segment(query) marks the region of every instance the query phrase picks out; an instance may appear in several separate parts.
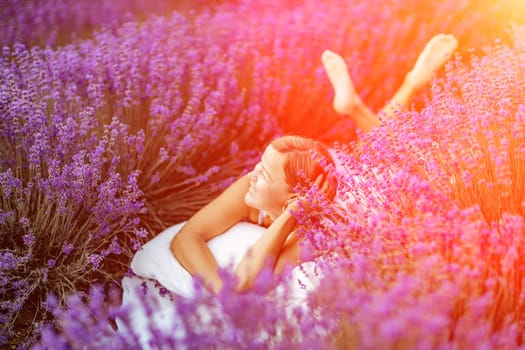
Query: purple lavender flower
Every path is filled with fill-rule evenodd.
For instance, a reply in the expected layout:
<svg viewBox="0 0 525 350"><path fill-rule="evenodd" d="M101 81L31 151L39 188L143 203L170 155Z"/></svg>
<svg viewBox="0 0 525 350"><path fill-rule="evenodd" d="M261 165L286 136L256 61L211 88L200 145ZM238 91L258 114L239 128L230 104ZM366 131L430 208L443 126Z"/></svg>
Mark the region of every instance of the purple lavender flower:
<svg viewBox="0 0 525 350"><path fill-rule="evenodd" d="M74 248L73 244L65 242L62 247L62 253L67 257L74 249Z"/></svg>
<svg viewBox="0 0 525 350"><path fill-rule="evenodd" d="M47 262L47 267L50 269L54 268L56 265L56 260L54 259L49 259Z"/></svg>
<svg viewBox="0 0 525 350"><path fill-rule="evenodd" d="M212 11L181 13L118 25L130 18L126 13L152 14L166 2L154 1L146 12L140 4L116 1L28 3L26 8L11 0L1 9L3 50L0 56L0 184L3 202L0 210L1 254L2 316L7 326L0 333L4 342L12 335L13 325L22 325L18 310L30 315L34 301L51 291L61 291L53 314L64 334L43 327L42 342L59 347L80 347L97 338L103 348L109 338L124 348L138 345L108 332L101 294L91 293L89 306L82 306L81 297L67 301L66 295L99 280L108 281L120 278L131 255L146 239L167 226L187 218L252 165L260 150L274 135L291 132L345 142L355 137L350 123L330 111L331 90L319 62L319 52L328 47L345 55L362 99L376 110L391 96L422 45L434 32L453 31L465 47L482 47L504 26L493 8L486 12L488 0L475 3L402 1L340 3L311 1L273 2L217 2ZM217 313L217 301L203 290L193 301L178 300L174 306L184 320L187 338L177 340L154 329L157 344L184 344L260 347L270 344L286 349L304 344L322 349L335 336L335 324L349 324L344 340L355 341L354 346L400 346L399 331L418 324L403 334L408 344L437 344L498 345L517 338L515 320L522 319L522 270L523 194L520 187L523 167L523 29L515 29L512 47L500 41L465 66L460 58L450 64L431 90L417 101L421 112L409 111L362 138L364 146L353 155L339 150L343 202L328 206L312 189L303 189L311 203L319 203L320 218L297 213L301 236L309 243L311 257L326 257L324 286L309 302L319 317L309 319L299 310L287 316L274 299L256 292L246 295L223 294L218 307L225 313ZM197 317L200 304L216 315L208 323ZM60 44L72 40L74 44L43 49L31 44ZM74 32L88 40L76 40L68 35ZM97 26L108 26L103 31L91 32ZM481 27L491 27L491 33L481 33ZM249 305L253 313L243 314Z"/></svg>
<svg viewBox="0 0 525 350"><path fill-rule="evenodd" d="M91 254L88 259L94 270L99 269L100 266L102 261L102 256L98 254Z"/></svg>
<svg viewBox="0 0 525 350"><path fill-rule="evenodd" d="M36 237L33 233L29 232L27 234L23 235L22 240L23 238L23 242L26 247L30 247L33 246L36 241Z"/></svg>

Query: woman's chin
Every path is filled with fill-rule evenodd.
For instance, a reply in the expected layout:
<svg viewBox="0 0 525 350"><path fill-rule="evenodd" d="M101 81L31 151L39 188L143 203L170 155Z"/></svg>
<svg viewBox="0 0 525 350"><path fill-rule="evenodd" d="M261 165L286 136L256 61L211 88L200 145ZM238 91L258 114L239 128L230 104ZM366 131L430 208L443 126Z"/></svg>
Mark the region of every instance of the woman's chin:
<svg viewBox="0 0 525 350"><path fill-rule="evenodd" d="M255 207L255 201L253 197L254 197L252 193L248 192L247 192L244 197L244 200L245 204L251 207Z"/></svg>

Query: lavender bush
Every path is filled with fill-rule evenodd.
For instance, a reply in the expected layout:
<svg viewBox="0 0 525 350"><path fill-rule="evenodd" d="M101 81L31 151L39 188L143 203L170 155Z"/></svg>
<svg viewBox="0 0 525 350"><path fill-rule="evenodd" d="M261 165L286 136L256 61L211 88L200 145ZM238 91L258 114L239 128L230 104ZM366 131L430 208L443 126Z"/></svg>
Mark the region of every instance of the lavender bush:
<svg viewBox="0 0 525 350"><path fill-rule="evenodd" d="M2 245L6 263L1 273L5 290L2 310L5 321L2 333L4 342L13 335L13 327L31 326L43 316L40 301L49 291L57 295L62 306L68 293L86 289L94 280L110 281L124 272L132 255L140 243L169 223L182 220L201 206L243 170L253 157L251 148L239 149L238 144L250 140L249 147L260 147L277 129L255 103L248 100L233 76L231 62L221 60L227 53L225 43L210 44L207 50L192 50L202 39L185 17L176 14L171 18L153 19L141 27L134 22L124 26L115 33L100 33L94 39L56 50L33 48L29 50L20 45L4 49L2 56L2 124L1 186L3 193L2 222ZM225 96L224 91L234 94L232 98ZM179 51L178 56L165 54ZM199 186L200 192L191 191Z"/></svg>
<svg viewBox="0 0 525 350"><path fill-rule="evenodd" d="M76 91L76 86L62 79L59 68L60 64L53 52L28 51L18 45L11 50L4 50L0 64L2 86L1 99L1 128L0 183L2 194L2 207L0 211L2 303L1 307L3 344L13 333L13 327L27 330L23 337L30 337L33 325L42 318L41 298L49 292L59 295L62 301L66 294L87 288L94 280L111 280L114 272L124 269L118 262L109 264L105 269L100 269L103 260L110 262L123 253L129 256L131 246L138 244L137 237L145 234L137 225L137 215L144 211L143 193L138 186L138 171L133 169L137 152L132 150L141 143L130 138L128 127L114 118L106 121L95 119L96 109L86 103ZM131 151L124 153L118 143L120 138L129 140ZM119 236L131 242L122 247Z"/></svg>
<svg viewBox="0 0 525 350"><path fill-rule="evenodd" d="M434 83L432 97L423 110L399 113L394 120L384 120L383 126L364 136L362 147L352 154L338 151L340 177L346 198L324 213L325 220L307 222L309 227L302 232L316 254L325 256L318 264L322 277L321 287L309 295L307 317L298 308L293 314L283 314L277 303L286 299L282 294L276 299L264 299L257 288L246 295L236 295L228 278L226 288L215 298L203 290L190 300L174 297L173 307L188 329L197 330L175 340L172 334L157 331L153 348L168 344L198 348L218 346L229 348L245 347L286 348L310 345L323 348L502 348L513 349L523 346L523 257L520 252L525 226L522 203L514 206L507 203L509 196L501 196L499 192L477 196L479 189L458 181L466 169L473 173L469 183L501 182L518 196L523 190L520 184L523 135L519 133L524 102L520 92L525 56L523 26L514 29L512 46L497 44L483 57L473 58L471 67L456 61L449 65L445 79ZM89 307L81 306L68 310L55 310L63 325L64 333L57 333L48 328L43 335L41 347L56 344L57 339L77 345L94 344L88 340L78 343L77 332L67 327L72 316L80 313L106 320L116 315L124 317L126 310L112 309L112 313L101 313L102 306L91 303ZM106 329L103 347L125 348L133 339L133 332L113 333ZM218 304L221 312L204 321L198 317L198 307L213 311ZM268 332L277 332L282 325L285 336L269 338L262 344L256 342ZM306 194L314 204L326 205L314 190ZM503 150L508 151L497 164L492 154ZM468 161L461 157L469 150L478 158ZM487 178L486 168L497 167L493 178ZM490 128L493 143L483 143ZM455 121L453 129L443 123L448 118ZM477 99L471 99L467 91L477 91ZM511 148L503 142L512 133ZM479 108L493 109L494 113L480 113ZM498 127L475 127L496 122ZM484 105L483 101L496 103L498 108ZM511 161L510 172L500 171ZM230 326L231 318L243 321ZM304 215L299 213L300 222L306 223ZM153 306L146 298L143 307ZM206 332L198 331L205 324ZM87 329L97 329L83 323ZM261 280L268 282L268 275Z"/></svg>
<svg viewBox="0 0 525 350"><path fill-rule="evenodd" d="M497 16L509 7L503 3L476 1L373 1L352 1L351 6L341 1L306 1L287 1L289 8L283 8L282 1L268 1L261 3L246 1L230 8L226 6L206 17L200 28L210 28L210 33L229 35L237 30L244 43L251 43L257 48L257 55L247 61L257 63L252 69L264 73L264 85L248 82L254 89L250 92L262 100L266 109L277 118L280 128L286 133L298 133L331 142L337 141L346 142L355 138L351 122L335 114L331 107L332 91L320 62L320 55L325 48L336 51L346 58L353 81L362 100L374 110L379 110L394 93L415 61L418 54L432 35L442 32L452 32L459 40L461 53L473 48L480 51L483 46L491 44L494 37L506 38L505 31L509 23ZM420 106L424 103L421 97L417 102ZM237 19L240 13L244 15L242 20Z"/></svg>
<svg viewBox="0 0 525 350"><path fill-rule="evenodd" d="M199 32L206 39L198 45L205 45L210 38L253 48L247 56L238 57L237 63L246 65L245 70L238 68L243 87L254 86L252 95L257 95L265 108L278 118L280 126L286 133L295 132L322 138L328 141L348 141L355 137L352 131L343 133L339 130L353 130L350 121L340 119L330 108L329 97L331 90L319 62L320 53L327 47L339 52L349 59L352 77L364 101L377 110L390 98L428 38L434 34L445 31L454 33L460 40L463 50L488 44L492 38L503 36L510 10L519 13L511 1L433 1L422 3L418 1L399 1L353 2L352 6L336 1L323 2L322 6L316 0L272 1L261 4L251 1L182 1L156 0L145 5L141 1L125 2L109 2L100 0L92 2L29 2L25 6L10 0L4 10L4 29L10 33L0 42L4 44L41 42L55 42L56 30L70 35L75 32L82 37L91 37L93 30L100 27L109 27L106 31L115 31L122 22L139 17L162 13L167 15L173 8L184 11L190 21L194 20ZM260 71L264 83L260 86L250 78L254 69Z"/></svg>
<svg viewBox="0 0 525 350"><path fill-rule="evenodd" d="M11 0L4 0L0 9L0 44L11 46L16 43L21 43L30 46L56 46L68 44L82 38L91 37L94 31L105 30L115 30L125 22L134 21L142 21L153 15L165 14L174 10L187 11L205 6L206 2L198 0L158 0L145 2L140 0L112 1L105 0L85 1L61 0L57 1L43 0L31 0L27 1Z"/></svg>
<svg viewBox="0 0 525 350"><path fill-rule="evenodd" d="M394 120L385 120L382 127L363 137L363 147L352 156L341 152L340 157L346 171L341 178L346 188L346 205L337 221L323 226L313 238L316 245L332 252L339 270L329 275L324 283L347 287L331 288L332 293L326 293L324 288L316 293L330 312L340 313L345 327L339 343L344 347L369 348L394 347L431 348L517 348L523 345L523 256L521 249L525 227L523 197L523 121L523 66L525 59L523 27L515 27L512 45L496 44L482 57L472 57L472 66L463 65L459 59L448 66L446 78L434 84L432 97L422 111L400 113Z"/></svg>
<svg viewBox="0 0 525 350"><path fill-rule="evenodd" d="M187 12L117 25L128 19L117 2L101 3L119 15L88 20L90 11L67 10L59 4L23 8L20 22L51 12L56 19L23 34L20 24L5 26L10 33L2 35L3 52L0 57L0 186L3 201L0 210L2 344L12 341L15 330L28 330L16 338L31 344L34 328L51 316L58 320L63 342L72 342L73 330L96 328L93 323L75 323L74 313L106 318L95 290L89 307L80 306L84 296L65 297L73 291L86 292L94 281L107 283L120 278L136 248L163 228L188 217L255 162L262 145L283 131L345 142L352 139L351 123L330 112L330 88L319 61L322 50L329 47L347 57L353 79L365 102L377 110L394 91L427 39L441 30L456 34L464 48L479 48L504 29L496 4L484 13L485 2L404 2L353 2L352 6L332 0L320 6L316 1L266 2L216 2L215 6ZM316 255L337 254L326 270L326 284L342 294L314 296L311 304L327 320L340 320L352 330L341 335L340 342L368 346L363 339L377 331L377 317L365 309L397 297L407 283L419 303L412 306L406 298L391 313L393 319L377 339L389 345L398 341L400 320L409 321L417 305L435 316L435 337L440 344L440 327L447 324L451 341L473 342L473 334L501 334L501 340L518 326L520 314L509 311L521 294L518 242L523 208L520 201L520 143L521 93L518 74L523 54L522 35L516 34L511 48L503 42L480 56L472 56L472 67L458 59L441 82L435 84L423 111L405 113L367 137L357 156L340 155L349 173L342 179L356 198L346 198L344 208L325 213L333 220L309 222L305 231ZM310 323L303 321L302 337L274 341L275 346L298 343L297 339L327 341L334 335L330 327L321 335L307 336ZM14 41L43 45L69 42L59 33L80 32L87 39L54 49L25 46ZM418 344L432 325L430 321L414 331L408 343ZM50 316L42 304L47 293L57 295L57 306ZM516 274L512 292L503 292L501 274ZM445 310L432 308L432 298L443 298L455 297ZM286 325L284 315L263 314L258 332L275 317ZM480 258L488 265L473 270L472 280L464 267ZM506 123L512 117L516 130L497 131L488 126ZM248 321L239 332L246 339L255 331ZM42 337L43 344L52 345L53 331L47 328ZM340 308L326 301L363 300ZM425 280L427 269L441 272L435 280ZM484 318L476 317L473 311L493 316L488 329ZM480 34L480 23L491 24L493 32ZM272 301L266 298L253 309L267 309ZM452 129L442 122L444 117L458 122ZM497 309L491 309L490 300L503 300ZM213 340L218 332L195 336ZM112 25L103 31L90 32L98 26ZM181 313L191 321L191 307ZM81 338L74 346L88 343L89 338ZM492 90L502 97L494 104ZM19 9L14 1L4 10ZM491 121L489 113L503 117ZM505 252L505 265L497 265ZM231 345L237 335L223 341ZM342 273L328 269L335 264Z"/></svg>
<svg viewBox="0 0 525 350"><path fill-rule="evenodd" d="M153 336L146 344L151 348L185 348L192 349L215 348L252 348L256 349L279 348L295 348L307 343L324 349L330 343L325 336L337 326L334 320L321 320L312 316L311 311L303 305L287 305L286 295L290 289L282 288L267 292L277 281L271 278L271 270L265 270L265 276L257 281L256 291L239 294L235 292L235 281L232 275L223 270L224 287L219 295L212 294L196 280L194 297L186 298L169 293L161 287L141 286L137 288L142 304L138 306L144 313L148 319L153 319L160 306L159 297L169 301L170 305L161 304L174 314L178 323L177 329L163 329L161 325L150 322L147 327ZM76 296L72 296L70 303L77 312L56 308L56 301L51 297L47 303L47 307L54 307L54 315L61 325L61 333L49 325L42 328L42 341L35 347L39 349L71 345L75 348L80 348L89 343L90 348L110 349L141 348L145 345L134 327L129 314L131 310L119 307L119 302L114 290L110 299L99 286L91 289L88 300L82 300ZM108 322L118 317L121 321L118 331L108 327Z"/></svg>

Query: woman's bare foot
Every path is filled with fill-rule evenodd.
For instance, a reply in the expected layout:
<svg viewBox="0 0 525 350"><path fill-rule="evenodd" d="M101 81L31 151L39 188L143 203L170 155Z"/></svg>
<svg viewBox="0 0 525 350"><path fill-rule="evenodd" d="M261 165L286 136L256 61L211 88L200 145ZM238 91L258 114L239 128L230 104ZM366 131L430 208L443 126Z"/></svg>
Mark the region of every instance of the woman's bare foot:
<svg viewBox="0 0 525 350"><path fill-rule="evenodd" d="M456 49L458 45L458 41L453 35L447 34L438 34L431 39L420 54L412 70L407 74L407 78L415 88L421 88L430 81L435 71L442 67L450 58L452 54Z"/></svg>
<svg viewBox="0 0 525 350"><path fill-rule="evenodd" d="M327 74L334 90L333 108L339 113L345 115L351 115L359 98L356 93L350 77L348 71L347 65L342 57L331 51L325 50L322 55L322 61Z"/></svg>

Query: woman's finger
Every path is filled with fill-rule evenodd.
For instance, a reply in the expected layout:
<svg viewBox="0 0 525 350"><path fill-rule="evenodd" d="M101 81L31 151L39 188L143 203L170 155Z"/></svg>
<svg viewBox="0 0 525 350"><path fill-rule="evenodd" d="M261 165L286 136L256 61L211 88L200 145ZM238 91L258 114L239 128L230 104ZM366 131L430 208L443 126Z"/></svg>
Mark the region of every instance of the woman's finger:
<svg viewBox="0 0 525 350"><path fill-rule="evenodd" d="M324 176L325 175L322 174L318 175L318 176L315 181L315 185L319 188L321 188L321 182L322 184L324 180Z"/></svg>

